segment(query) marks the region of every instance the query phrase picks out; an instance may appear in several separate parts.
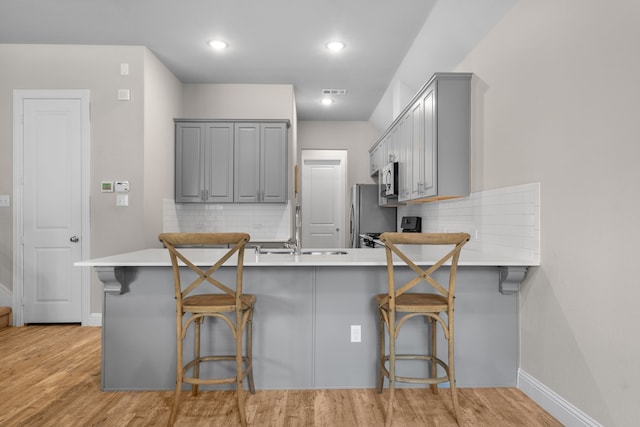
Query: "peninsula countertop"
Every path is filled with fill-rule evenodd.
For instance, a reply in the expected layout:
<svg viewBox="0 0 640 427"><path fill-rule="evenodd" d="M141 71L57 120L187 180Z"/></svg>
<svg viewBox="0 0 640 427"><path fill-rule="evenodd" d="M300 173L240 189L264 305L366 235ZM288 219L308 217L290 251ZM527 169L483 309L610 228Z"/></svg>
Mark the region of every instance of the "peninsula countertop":
<svg viewBox="0 0 640 427"><path fill-rule="evenodd" d="M245 266L269 267L290 266L382 266L386 265L385 248L375 248L305 249L309 251L320 252L347 252L339 254L309 254L295 255L288 253L258 253L252 248L247 248L245 252L244 261ZM161 248L153 248L76 262L74 266L87 267L162 267L171 265L168 250ZM538 261L530 259L514 258L471 249L463 248L459 262L459 266L532 266L540 265ZM187 248L183 250L186 256L197 265L203 266L210 265L218 259L225 253L226 249L198 248ZM431 265L439 260L440 256L445 253L441 248L432 248L428 247L419 249L411 248L405 248L407 254L420 265ZM226 265L235 265L236 260L232 257Z"/></svg>
<svg viewBox="0 0 640 427"><path fill-rule="evenodd" d="M339 255L256 254L254 249L246 248L243 287L247 293L255 294L258 301L255 320L257 328L254 343L255 384L258 389L369 388L376 386L376 360L378 321L373 295L387 291L386 249L329 249L347 253ZM175 385L175 292L168 250L161 248L126 253L77 263L85 268L93 268L103 287L102 331L103 335L101 381L103 390L171 390ZM456 373L459 386L515 387L517 381L518 355L518 314L517 293L529 267L535 264L525 260L494 256L464 247L456 279ZM226 249L189 248L187 256L202 267L210 266ZM433 265L439 258L439 247L422 253L423 266ZM423 334L406 334L404 339L419 347L429 346ZM350 325L361 325L362 341L356 345L349 341ZM397 268L398 277L412 277L411 271L406 266ZM219 272L226 277L233 277L233 257L228 270ZM210 338L205 338L204 346L211 345Z"/></svg>

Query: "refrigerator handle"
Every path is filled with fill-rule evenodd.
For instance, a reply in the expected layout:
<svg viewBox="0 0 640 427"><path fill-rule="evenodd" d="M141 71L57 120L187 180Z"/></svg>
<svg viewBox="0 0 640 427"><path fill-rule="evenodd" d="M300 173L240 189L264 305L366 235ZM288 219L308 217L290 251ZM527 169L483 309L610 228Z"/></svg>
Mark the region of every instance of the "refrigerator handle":
<svg viewBox="0 0 640 427"><path fill-rule="evenodd" d="M353 248L357 247L355 239L357 238L354 234L354 207L352 203L350 210L350 226L349 230L351 243L351 247Z"/></svg>

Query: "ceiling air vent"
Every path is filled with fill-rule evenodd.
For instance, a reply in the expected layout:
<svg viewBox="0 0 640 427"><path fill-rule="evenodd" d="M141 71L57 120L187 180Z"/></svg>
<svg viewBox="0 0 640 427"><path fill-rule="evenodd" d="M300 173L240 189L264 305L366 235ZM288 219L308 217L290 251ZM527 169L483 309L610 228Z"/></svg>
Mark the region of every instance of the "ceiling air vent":
<svg viewBox="0 0 640 427"><path fill-rule="evenodd" d="M345 89L322 89L322 94L325 95L346 95L347 90Z"/></svg>

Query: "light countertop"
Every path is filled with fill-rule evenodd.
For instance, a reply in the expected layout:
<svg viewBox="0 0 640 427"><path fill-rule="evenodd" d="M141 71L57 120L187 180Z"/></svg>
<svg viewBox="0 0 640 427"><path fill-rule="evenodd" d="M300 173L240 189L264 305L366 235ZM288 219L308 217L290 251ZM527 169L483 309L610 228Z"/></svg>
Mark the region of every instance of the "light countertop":
<svg viewBox="0 0 640 427"><path fill-rule="evenodd" d="M253 248L247 248L245 252L244 265L248 267L309 266L386 266L385 248L368 248L325 249L325 251L346 251L346 254L334 255L256 254ZM162 267L171 265L168 250L160 248L137 251L99 258L77 262L73 265L83 267ZM530 260L505 257L463 248L459 262L459 266L531 266L540 264ZM225 253L226 249L194 248L182 249L186 256L197 265L204 266L211 265ZM422 260L416 263L422 265L431 265L438 260L443 253L443 248L425 248L416 251L408 248L406 252L413 260ZM235 265L235 261L232 256L227 265ZM314 251L323 251L323 249L314 249Z"/></svg>

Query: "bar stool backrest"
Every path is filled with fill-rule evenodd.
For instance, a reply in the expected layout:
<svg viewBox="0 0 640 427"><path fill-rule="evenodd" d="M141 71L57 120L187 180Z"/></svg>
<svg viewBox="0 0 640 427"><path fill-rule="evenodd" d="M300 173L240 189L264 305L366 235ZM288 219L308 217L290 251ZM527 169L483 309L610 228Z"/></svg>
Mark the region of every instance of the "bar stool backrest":
<svg viewBox="0 0 640 427"><path fill-rule="evenodd" d="M179 305L181 305L182 300L195 290L203 283L208 283L235 299L237 304L243 299L242 292L242 276L245 244L249 241L250 237L248 233L164 233L159 235L159 239L169 251L173 269L176 298ZM230 249L209 268L204 270L187 258L183 252L183 247L200 246L218 246L220 245L229 245ZM237 268L235 289L230 288L214 277L215 272L237 252ZM180 266L185 266L197 274L197 278L184 288L182 284L180 270Z"/></svg>
<svg viewBox="0 0 640 427"><path fill-rule="evenodd" d="M387 258L388 284L388 296L384 303L389 303L391 309L394 308L397 297L407 292L421 282L426 282L438 293L447 299L449 304L452 305L455 292L455 282L458 262L462 247L469 241L470 237L469 233L394 233L389 232L381 234L380 239L385 245ZM426 270L416 265L417 260L412 260L396 245L450 245L454 247ZM395 255L416 273L416 277L401 286L395 284L393 269L396 262ZM444 286L435 279L432 274L448 262L450 266L448 286Z"/></svg>

